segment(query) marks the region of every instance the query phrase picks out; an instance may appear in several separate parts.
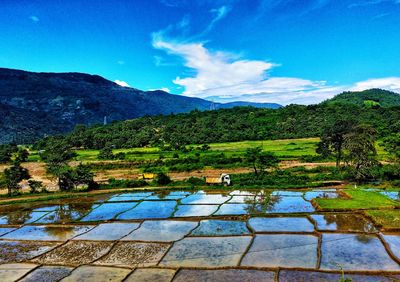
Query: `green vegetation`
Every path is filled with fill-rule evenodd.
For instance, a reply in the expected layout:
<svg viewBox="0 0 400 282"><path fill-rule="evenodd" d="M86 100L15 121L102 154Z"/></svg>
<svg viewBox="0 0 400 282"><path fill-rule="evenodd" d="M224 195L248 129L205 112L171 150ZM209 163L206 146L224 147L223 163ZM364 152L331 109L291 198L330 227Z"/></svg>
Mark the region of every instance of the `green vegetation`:
<svg viewBox="0 0 400 282"><path fill-rule="evenodd" d="M101 175L99 179L106 179L110 177L123 178L129 173L150 172L159 175L151 183L129 180L110 180L106 188L119 187L137 187L147 185L178 185L177 181L169 179L168 172L186 172L204 169L223 169L232 175L234 185L238 187L313 187L335 180L355 181L359 183L384 182L400 186L399 152L400 106L388 101L397 97L390 94L388 100L382 99L383 92L379 90L363 92L362 103L350 103L352 94L345 93L332 100L316 105L307 106L291 105L277 110L246 107L204 112L196 111L186 114L140 118L121 122L115 122L109 125L88 127L80 125L70 134L45 138L31 147L29 156L25 148L12 145L0 147L0 154L8 163L12 160L20 162L42 159L46 164L48 173L56 177L61 190L70 191L81 187L98 188L93 181L94 172L107 175L107 170L116 170L107 176ZM281 160L295 160L305 162L327 162L336 161L336 168L317 168L312 170L304 168L277 168ZM254 173L234 174L233 168L250 168ZM192 178L190 185L203 185L204 180ZM42 188L32 181L31 192L36 192ZM357 198L363 195L356 195L357 197L345 203L357 205ZM397 164L380 164L378 160L397 162ZM70 161L82 162L78 166ZM294 138L282 140L278 138Z"/></svg>
<svg viewBox="0 0 400 282"><path fill-rule="evenodd" d="M375 223L381 226L386 229L400 229L400 210L368 210L370 211L366 211L366 214L372 218Z"/></svg>
<svg viewBox="0 0 400 282"><path fill-rule="evenodd" d="M12 166L4 170L4 177L6 186L8 190L8 195L10 196L17 193L20 188L19 183L23 180L29 179L30 177L28 170L22 167L18 161L14 162Z"/></svg>
<svg viewBox="0 0 400 282"><path fill-rule="evenodd" d="M364 181L373 179L375 177L372 173L373 169L379 165L376 159L377 152L375 147L376 139L376 132L371 126L361 125L352 128L351 132L347 133L345 137L343 146L346 151L346 155L345 158L353 178L358 182L362 182Z"/></svg>
<svg viewBox="0 0 400 282"><path fill-rule="evenodd" d="M352 120L358 124L368 124L375 128L380 138L400 131L400 113L398 104L392 104L379 101L382 107L374 108L365 107L363 103L360 105L337 99L333 102L327 102L316 105L305 106L297 105L291 105L278 109L264 109L248 107L241 107L230 109L223 109L212 111L193 111L187 114L147 117L113 123L106 126L99 125L90 127L81 126L63 137L70 144L74 147L89 149L101 149L108 146L115 148L129 148L149 146L162 148L167 151L176 150L181 150L184 145L218 143L249 140L304 138L321 136L323 129L331 125L337 120ZM48 137L38 142L35 147L40 150L48 142L56 137ZM382 92L378 91L376 95L380 96Z"/></svg>
<svg viewBox="0 0 400 282"><path fill-rule="evenodd" d="M343 157L343 149L345 141L346 134L350 133L354 126L354 122L349 120L339 120L328 126L324 129L322 134L320 144L319 142L315 151L323 157L327 158L334 155L336 162L336 167L339 168Z"/></svg>
<svg viewBox="0 0 400 282"><path fill-rule="evenodd" d="M390 199L382 195L377 192L361 190L353 189L351 190L345 190L345 192L349 197L349 199L328 199L316 198L315 201L322 210L331 210L329 211L338 210L369 209L379 209L386 208L393 209L396 207L400 207L400 203Z"/></svg>
<svg viewBox="0 0 400 282"><path fill-rule="evenodd" d="M380 103L372 100L365 100L364 102L364 106L368 108L377 108L381 106Z"/></svg>
<svg viewBox="0 0 400 282"><path fill-rule="evenodd" d="M255 176L256 175L257 176L264 173L266 169L274 167L277 167L279 163L279 159L272 154L273 153L269 153L263 152L263 151L261 147L257 147L253 148L247 148L244 160L253 168Z"/></svg>
<svg viewBox="0 0 400 282"><path fill-rule="evenodd" d="M327 104L334 104L339 103L344 104L342 103L352 104L360 106L373 107L393 107L400 106L400 95L396 93L384 90L378 89L370 89L365 91L357 92L345 92L325 102Z"/></svg>
<svg viewBox="0 0 400 282"><path fill-rule="evenodd" d="M400 163L400 133L396 133L388 136L383 140L383 145L385 149L390 155L391 159L397 162L398 163Z"/></svg>

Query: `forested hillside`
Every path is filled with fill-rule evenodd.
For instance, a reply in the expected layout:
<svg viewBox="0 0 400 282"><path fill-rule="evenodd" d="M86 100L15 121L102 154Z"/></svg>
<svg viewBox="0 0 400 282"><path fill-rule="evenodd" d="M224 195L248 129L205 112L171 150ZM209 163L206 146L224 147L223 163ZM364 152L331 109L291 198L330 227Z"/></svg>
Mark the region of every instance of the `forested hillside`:
<svg viewBox="0 0 400 282"><path fill-rule="evenodd" d="M361 106L378 107L387 107L400 106L400 94L395 93L390 91L379 89L370 89L365 91L355 92L345 92L325 102L330 104L337 103L348 103L357 105Z"/></svg>
<svg viewBox="0 0 400 282"><path fill-rule="evenodd" d="M292 105L275 110L244 107L211 111L193 111L188 114L183 114L140 118L128 121L118 122L105 126L99 126L89 127L79 126L71 133L65 136L69 143L77 147L94 148L102 148L109 145L118 148L138 147L150 145L179 147L185 144L200 144L204 143L249 140L294 138L313 137L320 136L323 129L329 126L338 120L349 120L373 126L381 137L400 130L400 107L378 107L374 108L339 102L337 103L325 103L310 106Z"/></svg>

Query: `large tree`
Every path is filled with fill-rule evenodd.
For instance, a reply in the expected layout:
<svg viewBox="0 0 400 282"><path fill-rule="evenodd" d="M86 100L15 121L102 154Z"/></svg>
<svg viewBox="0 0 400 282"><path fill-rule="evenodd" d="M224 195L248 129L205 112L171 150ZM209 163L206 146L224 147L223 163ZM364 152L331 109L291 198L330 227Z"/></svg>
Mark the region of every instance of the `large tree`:
<svg viewBox="0 0 400 282"><path fill-rule="evenodd" d="M245 156L245 160L250 164L254 171L255 175L257 175L260 173L264 172L266 169L277 166L279 163L279 159L271 153L267 152L263 152L263 151L261 147L257 147L253 148L248 148L246 151Z"/></svg>
<svg viewBox="0 0 400 282"><path fill-rule="evenodd" d="M353 130L345 135L345 141L343 146L346 151L346 163L353 169L354 176L357 181L362 181L367 179L371 177L371 169L378 164L376 157L377 153L375 145L376 139L376 130L372 127L368 125L361 125L353 128Z"/></svg>
<svg viewBox="0 0 400 282"><path fill-rule="evenodd" d="M31 178L27 169L22 167L18 161L15 161L12 166L4 170L4 176L8 191L8 195L10 195L11 196L14 192L19 190L20 189L20 185L18 184L23 180Z"/></svg>
<svg viewBox="0 0 400 282"><path fill-rule="evenodd" d="M351 131L354 126L354 122L347 120L338 120L331 125L326 127L323 131L320 142L317 147L316 152L324 157L334 156L336 161L336 167L339 168L343 157L343 147L345 140L345 135Z"/></svg>
<svg viewBox="0 0 400 282"><path fill-rule="evenodd" d="M11 161L13 153L17 152L18 148L16 145L12 144L0 144L0 163L7 163Z"/></svg>
<svg viewBox="0 0 400 282"><path fill-rule="evenodd" d="M48 142L47 145L41 153L40 153L42 160L46 162L47 166L47 171L57 177L59 188L61 190L69 190L74 186L69 179L71 173L70 168L68 165L68 161L74 156L74 152L71 149L71 145L66 142L66 140L60 139L62 140L53 139L52 142Z"/></svg>

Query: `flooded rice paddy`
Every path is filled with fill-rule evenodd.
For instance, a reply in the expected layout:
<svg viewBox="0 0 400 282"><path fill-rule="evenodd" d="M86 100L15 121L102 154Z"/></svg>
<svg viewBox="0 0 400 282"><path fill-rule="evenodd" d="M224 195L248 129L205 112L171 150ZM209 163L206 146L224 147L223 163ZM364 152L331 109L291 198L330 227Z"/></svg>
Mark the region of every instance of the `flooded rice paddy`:
<svg viewBox="0 0 400 282"><path fill-rule="evenodd" d="M1 281L164 281L340 281L343 272L353 281L395 281L400 278L400 234L382 232L360 212L323 212L316 210L312 200L316 198L340 198L343 194L333 189L316 189L300 191L222 191L217 192L187 191L129 192L22 205L4 206L0 208L0 275ZM393 199L395 195L387 194Z"/></svg>

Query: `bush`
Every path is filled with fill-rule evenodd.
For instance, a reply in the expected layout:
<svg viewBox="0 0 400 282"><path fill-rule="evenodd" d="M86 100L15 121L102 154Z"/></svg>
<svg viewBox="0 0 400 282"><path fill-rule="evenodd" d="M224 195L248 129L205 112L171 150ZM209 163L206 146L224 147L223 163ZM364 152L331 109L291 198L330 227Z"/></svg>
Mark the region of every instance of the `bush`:
<svg viewBox="0 0 400 282"><path fill-rule="evenodd" d="M96 157L100 160L111 160L115 157L112 151L111 147L105 147L100 150L98 156Z"/></svg>
<svg viewBox="0 0 400 282"><path fill-rule="evenodd" d="M172 182L169 176L163 173L158 173L155 179L156 184L161 185L167 185L171 183Z"/></svg>
<svg viewBox="0 0 400 282"><path fill-rule="evenodd" d="M186 180L186 182L194 186L201 186L206 184L204 179L196 177L190 177L190 178Z"/></svg>
<svg viewBox="0 0 400 282"><path fill-rule="evenodd" d="M306 175L302 175L294 174L289 171L283 170L278 170L268 174L264 173L262 174L256 175L252 173L240 174L236 174L232 175L232 182L236 184L234 186L244 187L253 186L280 187L290 188L291 187L304 187L312 185L310 177Z"/></svg>
<svg viewBox="0 0 400 282"><path fill-rule="evenodd" d="M30 193L34 194L35 193L43 192L43 189L45 189L44 185L43 187L43 182L35 180L29 180L28 182L30 189Z"/></svg>
<svg viewBox="0 0 400 282"><path fill-rule="evenodd" d="M391 184L396 187L400 187L400 180L394 180L396 181L392 181Z"/></svg>
<svg viewBox="0 0 400 282"><path fill-rule="evenodd" d="M124 152L120 152L114 155L114 159L121 160L125 160L126 158L126 154Z"/></svg>
<svg viewBox="0 0 400 282"><path fill-rule="evenodd" d="M103 188L133 188L146 186L149 184L144 180L123 180L125 179L118 180L111 178L110 180L109 178L109 183L105 185L102 185Z"/></svg>

